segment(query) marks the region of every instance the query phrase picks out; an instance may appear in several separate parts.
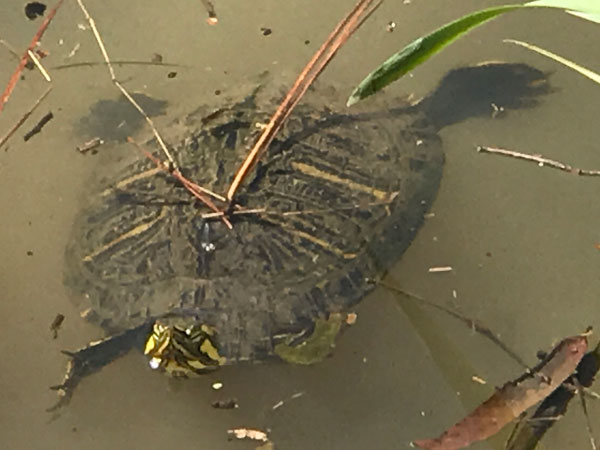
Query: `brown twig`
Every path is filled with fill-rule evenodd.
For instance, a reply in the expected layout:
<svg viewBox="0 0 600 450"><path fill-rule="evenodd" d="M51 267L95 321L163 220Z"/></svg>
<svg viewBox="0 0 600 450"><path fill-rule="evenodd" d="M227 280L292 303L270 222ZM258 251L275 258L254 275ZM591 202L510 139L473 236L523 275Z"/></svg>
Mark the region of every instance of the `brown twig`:
<svg viewBox="0 0 600 450"><path fill-rule="evenodd" d="M187 187L188 186L194 190L214 198L222 202L226 202L226 198L218 194L195 183L184 177L178 169L170 171L166 164L165 164L143 148L130 137L129 136L128 141L137 147L146 157L154 162L157 166L159 168L167 172L172 174L176 171L178 175L175 177ZM217 209L212 208L215 212L214 214L222 215L224 213Z"/></svg>
<svg viewBox="0 0 600 450"><path fill-rule="evenodd" d="M600 170L589 170L577 168L565 163L547 158L541 155L524 153L500 148L483 146L477 146L477 152L496 154L537 163L541 167L546 166L581 176L600 176Z"/></svg>
<svg viewBox="0 0 600 450"><path fill-rule="evenodd" d="M35 110L52 90L52 86L49 86L46 90L36 101L29 111L24 114L17 122L0 140L0 147L2 147L10 138L23 124L31 115Z"/></svg>
<svg viewBox="0 0 600 450"><path fill-rule="evenodd" d="M327 65L339 49L359 26L370 16L380 4L382 0L360 0L351 11L336 27L299 75L289 92L274 114L237 172L227 192L227 198L231 205L239 187L253 167L258 159L265 150L308 88Z"/></svg>
<svg viewBox="0 0 600 450"><path fill-rule="evenodd" d="M128 142L132 144L148 158L155 163L158 168L170 174L183 184L186 189L195 197L201 201L212 210L214 214L222 220L229 229L233 228L232 224L222 212L210 199L207 195L211 195L224 202L225 198L208 190L185 178L177 168L170 168L157 158L138 144L131 138L128 138Z"/></svg>
<svg viewBox="0 0 600 450"><path fill-rule="evenodd" d="M120 65L136 65L155 66L172 67L189 68L192 66L180 64L150 61L122 60L112 60L111 63L113 66ZM83 62L78 62L74 63L62 64L50 67L50 69L55 70L61 70L82 67L105 66L108 64L104 61L99 62L93 61Z"/></svg>
<svg viewBox="0 0 600 450"><path fill-rule="evenodd" d="M59 8L63 2L63 0L58 0L57 4L52 9L47 16L34 36L27 49L22 56L17 68L11 77L4 92L0 98L0 113L3 109L4 105L8 100L18 81L23 70L26 65L29 58L29 52L34 50L37 44L43 35Z"/></svg>

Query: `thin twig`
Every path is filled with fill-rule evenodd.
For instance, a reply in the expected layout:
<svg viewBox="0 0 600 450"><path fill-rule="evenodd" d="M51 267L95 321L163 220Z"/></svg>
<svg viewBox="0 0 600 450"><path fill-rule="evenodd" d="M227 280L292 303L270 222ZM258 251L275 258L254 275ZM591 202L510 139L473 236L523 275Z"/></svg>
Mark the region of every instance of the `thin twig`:
<svg viewBox="0 0 600 450"><path fill-rule="evenodd" d="M35 54L35 53L30 50L27 51L27 52L29 56L44 78L45 78L47 82L51 82L52 81L50 76L39 60Z"/></svg>
<svg viewBox="0 0 600 450"><path fill-rule="evenodd" d="M114 60L110 62L113 66L120 65L136 65L159 66L170 67L189 68L192 66L180 64L150 61L124 60ZM108 64L104 61L99 62L93 61L84 62L78 62L74 63L62 64L50 67L50 69L55 70L61 70L80 67L90 67L102 65L103 66Z"/></svg>
<svg viewBox="0 0 600 450"><path fill-rule="evenodd" d="M222 211L217 212L213 213L206 213L199 216L203 219L209 219L221 217L227 214L236 215L245 215L264 214L268 214L267 208L252 208L250 209L237 209L229 213Z"/></svg>
<svg viewBox="0 0 600 450"><path fill-rule="evenodd" d="M327 65L339 49L364 21L380 5L382 0L360 0L351 11L336 27L312 58L298 77L284 100L271 118L269 122L237 172L227 192L227 197L231 204L240 185L254 166L258 159L265 150L308 88Z"/></svg>
<svg viewBox="0 0 600 450"><path fill-rule="evenodd" d="M21 56L17 53L13 46L11 46L8 42L3 39L0 39L0 45L3 45L9 52L14 57L19 61L20 61Z"/></svg>
<svg viewBox="0 0 600 450"><path fill-rule="evenodd" d="M151 119L127 91L117 79L115 73L113 66L110 60L102 39L97 28L94 20L91 16L81 0L77 0L78 3L91 28L107 66L112 82L138 111L144 118L151 128L155 137L159 145L172 167L176 168L177 166L166 145Z"/></svg>
<svg viewBox="0 0 600 450"><path fill-rule="evenodd" d="M138 144L132 139L128 137L128 142L134 145L139 150L149 159L154 162L157 167L165 172L169 173L182 183L187 190L195 197L201 201L213 211L225 224L229 229L233 228L232 224L222 212L206 195L211 195L224 202L225 198L208 190L185 178L177 168L170 168L157 158Z"/></svg>
<svg viewBox="0 0 600 450"><path fill-rule="evenodd" d="M48 14L38 30L21 58L20 62L10 79L5 90L0 98L0 111L2 111L5 103L7 102L19 79L23 70L26 65L29 58L28 52L34 50L37 44L42 37L57 11L63 2L63 0L58 0L57 4L53 8Z"/></svg>
<svg viewBox="0 0 600 450"><path fill-rule="evenodd" d="M320 214L357 209L363 209L375 206L389 206L392 201L384 201L382 202L373 202L362 205L356 204L334 208L326 208L309 210L281 211L270 210L265 207L260 208L244 209L237 205L233 206L237 208L230 212L222 211L211 213L206 213L199 216L203 219L210 219L220 217L227 214L236 215L261 215L285 217Z"/></svg>
<svg viewBox="0 0 600 450"><path fill-rule="evenodd" d="M226 202L226 198L218 194L191 181L186 178L177 170L178 175L177 179L187 186L191 186L195 191L201 192L222 202ZM144 149L137 143L131 138L128 138L128 142L129 142L136 146L147 158L152 160L158 167L169 173L173 174L174 171L170 171L167 166ZM215 208L215 214L223 215L223 212Z"/></svg>
<svg viewBox="0 0 600 450"><path fill-rule="evenodd" d="M35 110L52 90L52 86L49 86L44 93L40 96L29 110L29 111L24 114L16 123L0 140L0 149L10 138L23 124L31 115Z"/></svg>
<svg viewBox="0 0 600 450"><path fill-rule="evenodd" d="M368 280L391 291L403 295L408 298L419 301L424 304L437 309L465 323L468 327L481 334L503 350L513 359L527 370L529 370L529 366L512 350L505 344L487 327L482 324L478 321L467 317L451 309L413 294L381 281Z"/></svg>
<svg viewBox="0 0 600 450"><path fill-rule="evenodd" d="M537 163L540 167L545 166L557 169L577 175L586 176L600 176L600 170L589 170L576 168L568 164L558 161L546 158L541 155L524 153L500 148L483 146L477 146L477 152L496 154L515 158Z"/></svg>

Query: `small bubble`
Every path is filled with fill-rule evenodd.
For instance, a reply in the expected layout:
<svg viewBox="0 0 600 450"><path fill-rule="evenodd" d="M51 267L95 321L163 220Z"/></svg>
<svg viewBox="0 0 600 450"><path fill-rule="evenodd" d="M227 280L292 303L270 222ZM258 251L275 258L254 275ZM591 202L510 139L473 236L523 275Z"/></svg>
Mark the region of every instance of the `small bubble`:
<svg viewBox="0 0 600 450"><path fill-rule="evenodd" d="M149 362L149 366L154 370L158 369L160 366L161 360L158 358L151 358Z"/></svg>

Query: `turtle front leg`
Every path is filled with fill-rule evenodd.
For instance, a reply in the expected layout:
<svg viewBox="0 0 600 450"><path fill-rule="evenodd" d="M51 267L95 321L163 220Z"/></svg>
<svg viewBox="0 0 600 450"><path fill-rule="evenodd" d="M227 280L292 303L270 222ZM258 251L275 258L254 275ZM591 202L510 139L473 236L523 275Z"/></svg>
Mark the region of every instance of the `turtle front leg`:
<svg viewBox="0 0 600 450"><path fill-rule="evenodd" d="M59 399L54 405L47 409L48 412L53 412L67 405L72 397L75 388L83 378L96 372L126 354L134 347L143 347L143 342L152 329L152 321L118 334L111 336L99 341L93 342L75 352L63 351L63 353L70 357L63 383L50 387L58 392Z"/></svg>

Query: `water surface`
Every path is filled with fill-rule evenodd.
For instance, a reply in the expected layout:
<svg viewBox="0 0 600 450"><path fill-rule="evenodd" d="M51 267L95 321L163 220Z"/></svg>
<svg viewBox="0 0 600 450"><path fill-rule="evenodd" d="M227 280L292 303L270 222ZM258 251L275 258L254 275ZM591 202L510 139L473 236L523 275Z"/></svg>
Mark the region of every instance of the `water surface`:
<svg viewBox="0 0 600 450"><path fill-rule="evenodd" d="M149 370L142 356L132 353L81 384L70 406L55 421L43 410L55 400L48 386L61 380L66 360L60 349L74 349L102 336L102 331L82 321L62 284L63 254L72 220L89 185L126 155L104 152L82 156L74 148L82 142L75 125L96 101L118 97L103 67L51 70L55 90L23 130L51 109L55 117L40 134L24 144L19 133L0 154L0 313L2 318L0 434L3 448L153 448L174 447L221 449L254 448L253 444L227 441L226 429L240 427L267 429L279 449L323 449L406 448L411 439L436 434L489 395L490 388L469 381L476 374L496 386L519 374L520 368L500 351L453 320L428 310L404 312L394 295L380 289L357 308L359 322L342 337L333 356L312 368L275 364L227 368L197 380L177 383ZM526 12L502 18L462 40L389 90L393 95L426 95L451 68L491 59L526 63L552 74L553 91L536 109L512 112L500 119L476 118L441 131L447 160L441 189L428 220L399 264L391 272L389 282L486 322L528 361L534 364L536 351L595 323L599 288L598 179L579 177L519 161L475 153L475 144L495 145L548 156L585 168L600 168L600 155L595 137L600 88L572 72L520 48L500 43L504 37L527 40L600 70L585 50L597 44L597 27L556 12ZM113 0L88 4L113 59L150 60L156 52L166 61L190 66L178 68L118 67L118 75L130 90L168 101L167 114L156 118L159 127L202 104L218 104L220 93L244 91L265 69L288 84L353 2L346 0L281 2L274 0L217 3L219 26L207 26L201 2L189 0L174 3ZM339 105L366 72L414 37L469 10L501 2L468 1L403 2L387 1L339 54L321 78L339 91ZM97 47L75 2L65 3L43 39L47 67L74 61L101 61ZM587 440L580 407L574 401L566 417L549 434L544 444L547 449L586 448ZM38 73L27 71L0 117L2 133L12 125L46 87ZM1 6L1 37L22 50L40 24L26 20L20 3ZM18 62L5 50L0 51L0 80L7 80ZM228 411L213 410L211 401L235 396L241 408ZM48 326L59 311L67 317L55 341ZM455 270L446 274L429 274L428 267L448 264ZM600 408L590 404L592 420L600 417ZM211 390L213 381L225 383L221 392ZM394 33L385 31L390 20L397 23ZM66 58L76 44L81 45L75 57ZM430 349L425 342L436 337L438 343ZM260 28L272 29L267 37Z"/></svg>

